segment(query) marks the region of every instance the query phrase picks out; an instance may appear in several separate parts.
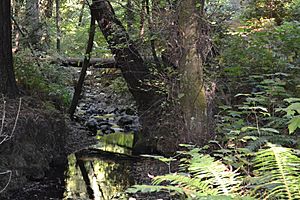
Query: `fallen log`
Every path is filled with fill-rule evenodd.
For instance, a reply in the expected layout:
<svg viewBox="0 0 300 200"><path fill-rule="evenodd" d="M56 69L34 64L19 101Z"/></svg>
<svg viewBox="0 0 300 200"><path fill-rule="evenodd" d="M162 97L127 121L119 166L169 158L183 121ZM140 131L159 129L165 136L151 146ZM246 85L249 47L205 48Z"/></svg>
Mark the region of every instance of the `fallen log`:
<svg viewBox="0 0 300 200"><path fill-rule="evenodd" d="M116 62L114 58L91 58L89 62L89 66L91 66L94 68L120 68ZM68 58L63 58L52 60L51 63L58 63L63 66L67 67L69 66L78 67L82 67L82 66L84 59L85 58L81 58L67 57ZM144 57L145 62L148 63L152 63L154 62L153 58L149 56L150 57ZM168 67L169 63L165 63L163 59L162 63L167 65ZM130 61L127 62L130 63Z"/></svg>
<svg viewBox="0 0 300 200"><path fill-rule="evenodd" d="M89 62L89 66L91 66L94 68L119 68L116 63L114 59L115 58L91 58ZM82 66L84 59L82 58L70 58L70 57L68 58L60 59L55 62L57 62L64 66L82 67Z"/></svg>
<svg viewBox="0 0 300 200"><path fill-rule="evenodd" d="M128 155L120 153L114 152L105 151L100 149L93 148L89 148L87 149L83 149L78 152L75 153L76 157L86 160L91 160L95 158L107 159L112 160L119 160L117 161L126 160L137 160L142 159L142 157L133 155Z"/></svg>

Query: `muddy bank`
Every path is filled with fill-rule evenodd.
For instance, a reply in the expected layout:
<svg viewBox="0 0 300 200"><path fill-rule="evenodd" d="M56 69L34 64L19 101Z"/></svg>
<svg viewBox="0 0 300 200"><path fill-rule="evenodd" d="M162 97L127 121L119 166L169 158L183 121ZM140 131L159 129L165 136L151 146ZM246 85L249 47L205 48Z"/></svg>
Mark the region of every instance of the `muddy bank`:
<svg viewBox="0 0 300 200"><path fill-rule="evenodd" d="M34 187L34 183L51 177L54 168L60 169L67 164L67 154L86 145L92 143L92 139L81 138L87 135L85 131L77 131L75 125L70 124L60 112L54 109L45 109L45 102L41 102L29 97L23 97L21 101L21 106L19 106L20 100L8 100L0 102L1 127L0 146L0 190L5 189L0 195L1 199L9 199L13 197L16 192L26 185L30 188ZM86 144L82 141L88 141ZM63 174L64 169L61 170Z"/></svg>

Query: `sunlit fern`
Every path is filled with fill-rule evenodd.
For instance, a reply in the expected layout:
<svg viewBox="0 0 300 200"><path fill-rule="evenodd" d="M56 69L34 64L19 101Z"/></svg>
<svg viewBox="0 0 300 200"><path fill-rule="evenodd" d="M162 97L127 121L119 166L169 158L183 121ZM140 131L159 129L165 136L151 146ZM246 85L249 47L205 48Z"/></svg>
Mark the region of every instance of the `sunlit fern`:
<svg viewBox="0 0 300 200"><path fill-rule="evenodd" d="M271 144L267 144L270 148L258 151L254 160L254 168L255 166L254 176L252 184L254 186L253 193L256 197L267 199L286 199L291 200L300 199L300 158L294 154L292 149L282 147Z"/></svg>
<svg viewBox="0 0 300 200"><path fill-rule="evenodd" d="M220 161L215 161L211 156L207 155L203 155L195 151L190 151L189 153L192 158L187 160L188 171L198 180L202 182L206 183L212 187L216 194L230 195L235 193L238 186L240 182L238 179L238 173L234 172Z"/></svg>
<svg viewBox="0 0 300 200"><path fill-rule="evenodd" d="M154 177L152 186L142 185L132 187L129 191L133 193L140 192L160 192L158 191L174 192L184 197L184 199L241 199L252 199L244 196L247 194L257 199L264 199L268 200L279 199L283 199L293 200L300 199L300 159L296 154L293 149L277 146L273 144L267 143L267 149L262 149L255 153L253 160L253 167L250 167L255 171L249 172L253 177L246 175L241 175L220 161L216 161L212 156L200 154L198 147L184 153L187 157L181 160L182 171L188 173L177 173Z"/></svg>
<svg viewBox="0 0 300 200"><path fill-rule="evenodd" d="M183 166L188 169L188 173L177 173L164 175L155 177L153 181L154 186L149 187L145 185L134 186L128 191L133 193L138 192L145 192L170 191L174 191L179 194L183 194L189 199L232 199L234 196L237 200L237 190L239 187L240 179L239 181L238 173L230 169L220 161L215 161L211 156L207 155L203 155L199 153L197 149L188 152L190 159L184 159ZM161 186L163 185L169 185L167 186Z"/></svg>

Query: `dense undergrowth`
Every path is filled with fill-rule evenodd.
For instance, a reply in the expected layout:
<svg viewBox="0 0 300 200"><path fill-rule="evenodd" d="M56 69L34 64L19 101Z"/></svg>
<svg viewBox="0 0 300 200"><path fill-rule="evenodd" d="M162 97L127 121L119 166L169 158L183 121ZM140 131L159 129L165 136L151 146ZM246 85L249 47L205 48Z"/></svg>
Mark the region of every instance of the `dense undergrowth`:
<svg viewBox="0 0 300 200"><path fill-rule="evenodd" d="M72 81L74 78L74 71L68 69L55 64L51 64L49 61L40 59L38 58L34 59L29 52L24 51L17 54L14 58L15 63L15 67L16 79L25 94L35 96L46 102L49 102L48 106L53 106L59 109L64 109L68 107L70 103L72 95Z"/></svg>
<svg viewBox="0 0 300 200"><path fill-rule="evenodd" d="M180 157L180 171L153 178L153 185L137 185L127 190L128 193L149 192L155 192L162 191L169 192L170 196L178 195L182 199L300 199L300 152L299 148L300 120L300 71L299 64L300 42L299 5L298 1L277 2L277 6L271 11L278 15L271 17L267 9L266 1L252 1L256 4L249 4L240 17L230 21L228 25L215 30L227 29L226 34L215 34L217 43L221 44L220 55L215 58L208 64L207 69L213 69L214 74L210 71L218 82L218 95L216 102L219 106L215 115L217 137L207 145L201 148L184 144L185 150L180 152L174 157ZM286 6L284 11L279 8L281 4Z"/></svg>

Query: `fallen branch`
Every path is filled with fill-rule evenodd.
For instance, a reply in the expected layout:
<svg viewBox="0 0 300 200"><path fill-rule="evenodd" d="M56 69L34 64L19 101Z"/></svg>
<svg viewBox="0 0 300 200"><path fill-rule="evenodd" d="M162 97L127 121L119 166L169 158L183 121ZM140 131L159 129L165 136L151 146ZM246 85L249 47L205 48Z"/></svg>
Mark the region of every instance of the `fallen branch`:
<svg viewBox="0 0 300 200"><path fill-rule="evenodd" d="M120 68L116 62L114 58L90 58L89 62L89 66L91 66L94 68ZM53 63L57 63L61 65L66 67L70 66L77 67L82 67L82 66L84 62L84 58L79 58L70 57L66 58L62 58L55 60L50 61ZM155 60L151 57L147 57L143 59L145 60L145 62L153 63L154 61ZM130 61L127 62L130 63ZM166 64L168 64L167 62Z"/></svg>
<svg viewBox="0 0 300 200"><path fill-rule="evenodd" d="M87 148L89 149L84 149L79 152L76 153L76 154L78 158L87 160L95 158L99 158L104 159L121 161L122 160L137 160L141 159L141 157L132 155L128 155L120 153L115 152L111 152L98 149L94 148Z"/></svg>
<svg viewBox="0 0 300 200"><path fill-rule="evenodd" d="M112 58L90 58L88 65L93 67L94 68L119 68L116 63L114 59ZM84 63L84 59L82 58L66 58L64 59L60 59L56 62L58 62L62 65L65 66L82 67L83 63Z"/></svg>

